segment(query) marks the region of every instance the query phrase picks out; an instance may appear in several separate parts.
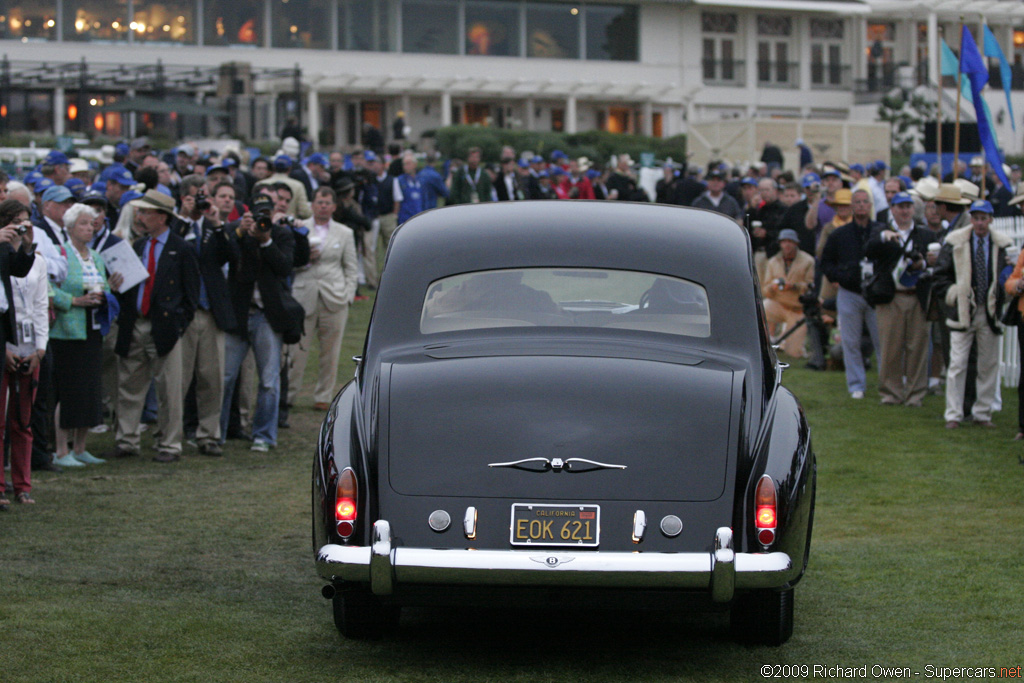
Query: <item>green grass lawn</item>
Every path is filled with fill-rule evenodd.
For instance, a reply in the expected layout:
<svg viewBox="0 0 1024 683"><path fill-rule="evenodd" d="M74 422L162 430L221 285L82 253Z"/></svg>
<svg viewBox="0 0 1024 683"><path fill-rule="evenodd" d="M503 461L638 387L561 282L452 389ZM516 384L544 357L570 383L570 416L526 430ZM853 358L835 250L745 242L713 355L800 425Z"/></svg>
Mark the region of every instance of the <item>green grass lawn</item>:
<svg viewBox="0 0 1024 683"><path fill-rule="evenodd" d="M603 612L519 611L498 603L491 609L406 610L399 634L382 642L347 642L337 635L312 562L309 497L312 448L321 414L312 412L308 386L316 367L312 357L305 391L275 451L254 455L241 442L230 442L224 458L201 457L188 447L183 462L165 466L143 458L34 477L36 507L16 506L0 516L0 683L19 681L651 681L663 680L758 681L762 664L911 667L925 676L925 666L1016 666L1024 663L1020 614L1024 603L1024 467L1017 463L1024 446L1010 440L1016 430L1016 395L1009 390L995 429L943 430L942 397L930 395L921 409L880 406L869 385L868 400L849 400L842 374L787 370L784 381L801 397L811 422L818 459L818 500L810 569L796 591L796 628L791 642L780 648L751 648L730 641L725 615ZM352 376L350 356L360 352L370 305L357 303L350 315L341 374ZM91 435L89 448L96 454L112 440Z"/></svg>

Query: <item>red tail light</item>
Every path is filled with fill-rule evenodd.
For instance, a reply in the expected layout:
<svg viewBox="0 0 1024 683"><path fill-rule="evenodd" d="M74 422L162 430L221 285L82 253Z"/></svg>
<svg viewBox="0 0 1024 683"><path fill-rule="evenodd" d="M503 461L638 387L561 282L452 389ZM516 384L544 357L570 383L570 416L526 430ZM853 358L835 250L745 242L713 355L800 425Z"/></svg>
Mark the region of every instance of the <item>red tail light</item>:
<svg viewBox="0 0 1024 683"><path fill-rule="evenodd" d="M337 533L343 538L348 539L353 535L357 516L357 482L352 468L346 468L339 476L336 489L335 512Z"/></svg>
<svg viewBox="0 0 1024 683"><path fill-rule="evenodd" d="M777 524L776 491L775 485L770 476L764 474L758 483L755 494L755 525L759 543L766 547L771 545L775 539L775 532Z"/></svg>

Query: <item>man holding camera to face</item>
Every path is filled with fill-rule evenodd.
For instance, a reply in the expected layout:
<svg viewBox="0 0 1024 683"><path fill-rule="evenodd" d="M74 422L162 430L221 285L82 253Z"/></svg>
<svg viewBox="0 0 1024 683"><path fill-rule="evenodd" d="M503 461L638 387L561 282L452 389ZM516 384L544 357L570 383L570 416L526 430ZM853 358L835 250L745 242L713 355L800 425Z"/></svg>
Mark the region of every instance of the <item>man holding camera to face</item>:
<svg viewBox="0 0 1024 683"><path fill-rule="evenodd" d="M227 226L229 237L238 257L232 259L229 272L228 291L236 322L235 328L226 334L224 388L220 424L222 441L226 432L235 385L240 366L249 348L253 348L259 381L252 433L254 451L265 452L276 445L279 407L281 354L284 333L293 333L296 315L294 302L287 290L287 282L293 268L295 240L290 227L273 222L273 200L263 194L254 198L251 212L247 212L240 220Z"/></svg>
<svg viewBox="0 0 1024 683"><path fill-rule="evenodd" d="M181 184L182 236L197 255L200 277L198 305L193 320L182 337L182 362L183 392L187 392L194 376L196 382L195 393L198 421L195 437L200 454L215 456L221 455L220 411L223 400L226 332L237 328L234 310L228 294L228 286L222 269L232 256L232 245L221 221L221 211L210 200L204 190L204 178L194 174L185 177Z"/></svg>

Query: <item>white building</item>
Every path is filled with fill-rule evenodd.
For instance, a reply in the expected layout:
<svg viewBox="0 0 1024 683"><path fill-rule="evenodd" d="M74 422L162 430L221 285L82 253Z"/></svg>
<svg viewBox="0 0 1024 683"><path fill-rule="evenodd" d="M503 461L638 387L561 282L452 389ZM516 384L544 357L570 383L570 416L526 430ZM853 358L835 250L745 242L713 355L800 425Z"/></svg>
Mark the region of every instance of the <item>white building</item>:
<svg viewBox="0 0 1024 683"><path fill-rule="evenodd" d="M333 146L359 142L362 123L372 123L390 137L390 124L401 110L416 139L423 131L458 122L538 130L579 131L593 129L669 136L685 132L687 123L725 118L785 117L871 120L878 95L890 87L927 84L936 66L938 28L959 40L958 16L965 11L976 29L983 15L1018 65L1024 52L1024 5L1017 0L623 0L608 2L564 2L525 0L11 0L0 4L0 130L127 135L154 127L177 126L177 133L216 133L227 127L251 139L275 137L288 116L297 116L312 138ZM1004 114L999 141L1010 151L1019 151ZM181 101L227 111L228 117L216 118ZM133 114L117 110L133 107L152 110ZM1024 121L1024 99L1013 111ZM1019 86L1024 87L1024 71L1018 67Z"/></svg>

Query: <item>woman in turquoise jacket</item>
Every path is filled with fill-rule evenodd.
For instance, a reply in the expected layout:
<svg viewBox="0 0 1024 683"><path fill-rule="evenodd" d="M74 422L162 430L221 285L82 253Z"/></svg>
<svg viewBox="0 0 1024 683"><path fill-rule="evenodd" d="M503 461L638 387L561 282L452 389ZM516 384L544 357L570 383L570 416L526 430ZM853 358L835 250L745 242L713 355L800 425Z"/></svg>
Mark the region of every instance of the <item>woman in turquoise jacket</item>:
<svg viewBox="0 0 1024 683"><path fill-rule="evenodd" d="M49 332L54 361L54 382L57 407L55 420L57 424L56 462L62 466L75 466L105 462L91 455L84 447L89 428L102 423L102 346L101 317L105 312L110 285L119 286L120 276L114 273L108 285L106 269L101 255L88 246L94 235L93 220L96 214L94 209L84 204L76 204L67 210L64 221L69 237L63 248L68 262L68 275L59 287L51 287L56 318ZM72 451L68 452L69 435L72 441Z"/></svg>

